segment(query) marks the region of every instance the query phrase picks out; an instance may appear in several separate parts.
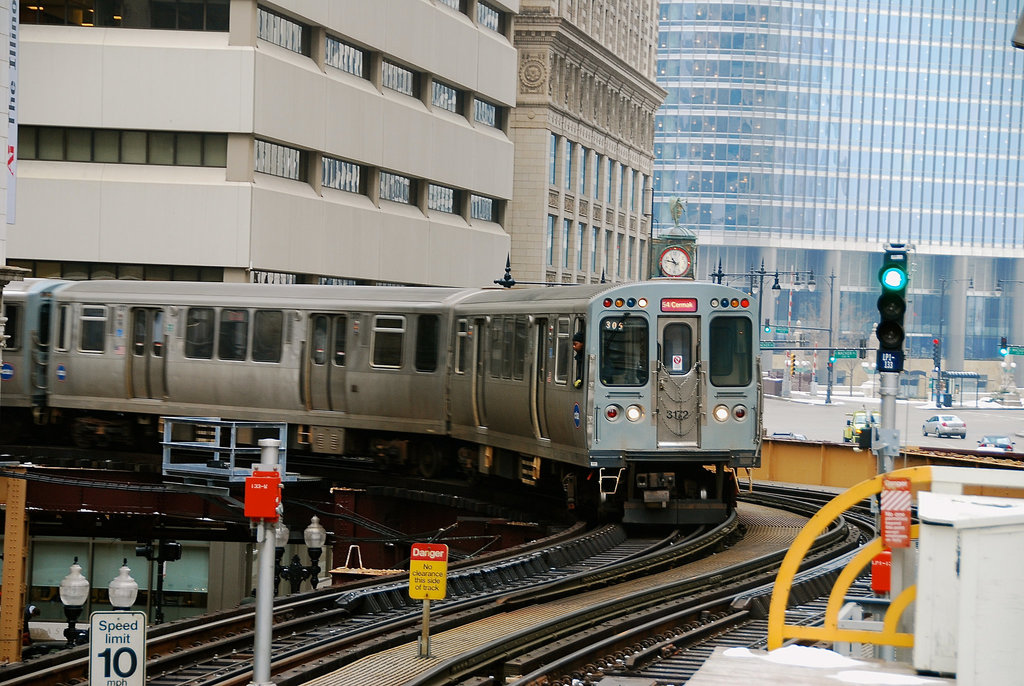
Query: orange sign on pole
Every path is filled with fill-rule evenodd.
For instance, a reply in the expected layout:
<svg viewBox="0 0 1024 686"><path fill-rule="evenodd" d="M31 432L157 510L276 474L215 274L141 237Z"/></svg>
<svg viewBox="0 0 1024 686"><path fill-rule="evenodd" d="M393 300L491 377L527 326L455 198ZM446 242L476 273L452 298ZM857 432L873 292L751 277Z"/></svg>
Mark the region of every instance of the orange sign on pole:
<svg viewBox="0 0 1024 686"><path fill-rule="evenodd" d="M910 548L911 510L912 497L909 478L883 478L881 497L881 536L883 545L890 548Z"/></svg>

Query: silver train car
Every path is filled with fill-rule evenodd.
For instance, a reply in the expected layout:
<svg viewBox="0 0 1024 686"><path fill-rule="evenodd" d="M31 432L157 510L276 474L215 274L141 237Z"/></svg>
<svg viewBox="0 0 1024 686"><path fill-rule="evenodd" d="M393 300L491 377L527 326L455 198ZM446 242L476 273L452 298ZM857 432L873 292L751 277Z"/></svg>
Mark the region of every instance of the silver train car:
<svg viewBox="0 0 1024 686"><path fill-rule="evenodd" d="M137 445L158 440L161 416L195 416L288 423L291 453L372 456L383 468L412 470L426 477L455 473L512 479L565 492L569 506L587 515L608 513L632 524L673 524L721 521L735 504L735 469L759 465L761 403L756 305L736 289L714 284L670 280L509 290L118 281L64 281L31 279L10 284L2 293L8 338L0 378L0 432L9 442L19 430L65 431L78 445Z"/></svg>

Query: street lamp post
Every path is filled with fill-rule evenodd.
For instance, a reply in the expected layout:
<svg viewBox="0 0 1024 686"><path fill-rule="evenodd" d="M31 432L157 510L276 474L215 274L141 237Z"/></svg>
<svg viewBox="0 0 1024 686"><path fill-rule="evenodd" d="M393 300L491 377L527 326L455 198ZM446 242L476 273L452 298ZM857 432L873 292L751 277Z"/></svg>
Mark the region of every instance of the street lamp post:
<svg viewBox="0 0 1024 686"><path fill-rule="evenodd" d="M304 541L307 547L310 559L310 565L306 566L302 564L298 555L294 554L290 564L286 566L281 566L280 561L287 543L287 528L282 523L277 532L277 551L276 580L283 578L288 581L292 594L297 593L300 589L302 582L308 579L314 591L317 586L321 569L319 564L327 534L318 517L313 515L310 523L303 532Z"/></svg>
<svg viewBox="0 0 1024 686"><path fill-rule="evenodd" d="M834 326L833 313L835 299L834 292L834 281L836 277L833 269L828 278L829 280L829 294L830 302L828 332L828 353L829 357L827 375L826 399L825 401L826 405L831 404L831 400L833 381L833 368L834 364L832 360L834 354L833 343L833 328Z"/></svg>
<svg viewBox="0 0 1024 686"><path fill-rule="evenodd" d="M118 576L111 581L108 587L108 596L111 604L114 610L129 610L134 603L137 597L139 588L138 584L130 575L130 569L127 565L127 560L125 557L122 567L120 568Z"/></svg>
<svg viewBox="0 0 1024 686"><path fill-rule="evenodd" d="M81 613L89 595L90 584L87 578L82 575L82 568L78 563L78 558L76 555L68 573L61 581L59 587L59 594L69 626L64 631L66 642L65 647L70 648L83 643L87 631L76 629L76 622Z"/></svg>

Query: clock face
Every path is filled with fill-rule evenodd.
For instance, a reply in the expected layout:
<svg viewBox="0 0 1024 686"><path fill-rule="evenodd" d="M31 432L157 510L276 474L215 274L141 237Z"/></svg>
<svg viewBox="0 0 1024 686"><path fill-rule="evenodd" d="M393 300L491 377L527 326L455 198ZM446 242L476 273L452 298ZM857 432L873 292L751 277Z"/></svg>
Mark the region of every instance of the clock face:
<svg viewBox="0 0 1024 686"><path fill-rule="evenodd" d="M689 270L690 264L690 258L688 253L684 250L678 247L670 247L663 251L659 260L661 272L666 276L677 277L684 275Z"/></svg>

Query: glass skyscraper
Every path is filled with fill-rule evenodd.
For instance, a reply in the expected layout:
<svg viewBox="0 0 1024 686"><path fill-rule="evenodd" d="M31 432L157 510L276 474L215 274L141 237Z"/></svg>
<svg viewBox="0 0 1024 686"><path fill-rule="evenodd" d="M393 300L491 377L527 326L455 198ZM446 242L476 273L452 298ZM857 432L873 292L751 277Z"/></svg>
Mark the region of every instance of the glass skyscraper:
<svg viewBox="0 0 1024 686"><path fill-rule="evenodd" d="M1024 341L1024 320L1013 311L1022 309L1024 272L1024 53L1010 45L1019 10L1017 0L834 0L735 2L661 0L657 79L668 95L655 120L654 233L679 225L697 231L704 277L718 268L737 277L765 263L767 271L791 272L789 281L816 273L819 293L788 293L765 306L767 316L812 321L824 327L833 308L835 335L857 340L877 321L875 276L884 244L895 241L913 246L908 353L913 357L931 357L931 339L943 329L944 351L957 365L995 357L1001 335ZM678 198L684 209L675 221L670 211Z"/></svg>

